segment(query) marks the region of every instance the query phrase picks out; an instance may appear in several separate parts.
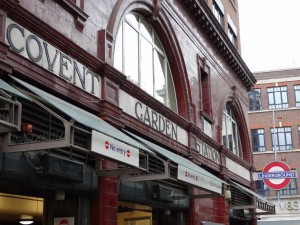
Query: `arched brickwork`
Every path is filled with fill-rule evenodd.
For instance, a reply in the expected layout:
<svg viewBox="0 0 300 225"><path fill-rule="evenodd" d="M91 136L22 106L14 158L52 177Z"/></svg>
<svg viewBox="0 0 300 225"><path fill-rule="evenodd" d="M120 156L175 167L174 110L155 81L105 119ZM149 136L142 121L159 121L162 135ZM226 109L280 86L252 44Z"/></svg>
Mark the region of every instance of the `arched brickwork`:
<svg viewBox="0 0 300 225"><path fill-rule="evenodd" d="M185 118L190 121L192 117L191 112L191 96L187 74L183 58L176 36L166 15L163 11L160 0L155 1L141 0L119 0L115 5L108 23L107 27L107 31L113 36L112 47L112 57L113 59L114 46L114 42L120 25L123 19L128 13L132 12L136 12L144 16L154 29L161 41L167 56L171 70L176 91L177 100L178 108L178 113Z"/></svg>
<svg viewBox="0 0 300 225"><path fill-rule="evenodd" d="M224 106L219 109L219 115L223 115L223 110L228 102L232 109L235 117L238 128L238 129L240 136L242 148L243 160L248 161L246 162L252 163L252 155L249 132L248 133L248 128L244 112L243 113L242 105L239 99L236 95L237 95L236 91L234 89L234 91L230 93L228 97L223 100L221 105ZM219 142L221 143L222 141L222 126L220 131L219 138L220 136ZM221 127L222 123L223 116L220 116L219 116L219 123Z"/></svg>

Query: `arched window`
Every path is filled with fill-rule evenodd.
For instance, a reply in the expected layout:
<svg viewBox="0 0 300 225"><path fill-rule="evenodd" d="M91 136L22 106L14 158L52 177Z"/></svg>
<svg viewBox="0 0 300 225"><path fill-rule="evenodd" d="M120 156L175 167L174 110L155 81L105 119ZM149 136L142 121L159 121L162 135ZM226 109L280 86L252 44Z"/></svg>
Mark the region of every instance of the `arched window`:
<svg viewBox="0 0 300 225"><path fill-rule="evenodd" d="M140 14L128 14L125 18L120 27L117 35L116 42L114 60L114 66L125 74L130 81L137 85L156 99L177 113L177 102L174 85L168 61L162 45L153 29Z"/></svg>
<svg viewBox="0 0 300 225"><path fill-rule="evenodd" d="M223 145L227 147L230 150L236 155L242 158L242 149L240 136L238 128L234 114L232 109L230 105L227 103L225 107L223 112L222 129L222 137Z"/></svg>

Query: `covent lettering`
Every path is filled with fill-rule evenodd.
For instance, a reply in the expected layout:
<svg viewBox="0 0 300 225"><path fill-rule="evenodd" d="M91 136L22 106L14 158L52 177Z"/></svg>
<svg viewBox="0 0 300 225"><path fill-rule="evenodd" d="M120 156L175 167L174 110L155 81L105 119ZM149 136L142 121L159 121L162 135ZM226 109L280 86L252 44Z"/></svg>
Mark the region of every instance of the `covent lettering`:
<svg viewBox="0 0 300 225"><path fill-rule="evenodd" d="M198 139L196 139L196 148L200 155L201 155L218 164L220 164L220 156L219 152L210 146L203 142Z"/></svg>
<svg viewBox="0 0 300 225"><path fill-rule="evenodd" d="M87 68L77 61L73 59L59 50L28 31L16 23L12 22L7 27L6 33L8 42L11 48L16 52L23 55L28 58L33 62L47 69L56 75L57 75L86 91L98 97L100 96L100 79L98 75Z"/></svg>
<svg viewBox="0 0 300 225"><path fill-rule="evenodd" d="M135 112L136 118L145 124L162 133L173 139L177 140L177 125L162 116L156 112L150 109L146 106L141 103L142 102L137 101L135 104Z"/></svg>

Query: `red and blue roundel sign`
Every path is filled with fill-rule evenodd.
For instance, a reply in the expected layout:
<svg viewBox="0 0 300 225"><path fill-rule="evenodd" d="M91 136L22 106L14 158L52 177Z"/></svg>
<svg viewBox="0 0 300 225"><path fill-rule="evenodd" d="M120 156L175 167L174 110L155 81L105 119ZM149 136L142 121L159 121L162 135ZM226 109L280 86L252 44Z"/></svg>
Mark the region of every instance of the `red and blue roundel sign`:
<svg viewBox="0 0 300 225"><path fill-rule="evenodd" d="M258 179L260 180L264 180L264 183L269 187L276 190L280 190L286 188L284 187L288 186L292 178L296 178L298 176L297 175L296 171L291 171L288 165L280 161L273 161L266 165L262 172L258 174Z"/></svg>

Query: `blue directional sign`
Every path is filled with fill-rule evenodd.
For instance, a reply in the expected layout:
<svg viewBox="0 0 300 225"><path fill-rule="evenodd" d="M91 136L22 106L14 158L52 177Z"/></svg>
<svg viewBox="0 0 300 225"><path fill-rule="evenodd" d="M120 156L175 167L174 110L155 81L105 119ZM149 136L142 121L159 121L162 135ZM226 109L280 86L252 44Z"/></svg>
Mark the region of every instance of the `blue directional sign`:
<svg viewBox="0 0 300 225"><path fill-rule="evenodd" d="M297 172L295 171L287 171L289 172L284 171L281 171L277 172L270 172L264 173L262 172L258 173L258 178L259 180L270 179L276 179L293 178L297 178Z"/></svg>

